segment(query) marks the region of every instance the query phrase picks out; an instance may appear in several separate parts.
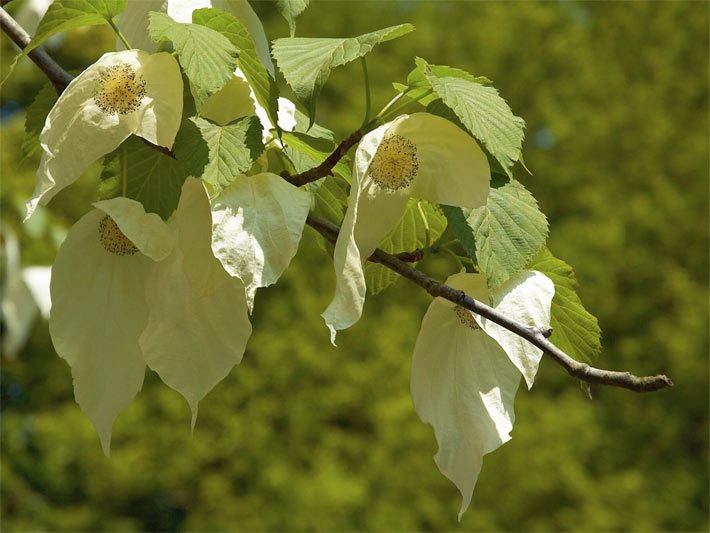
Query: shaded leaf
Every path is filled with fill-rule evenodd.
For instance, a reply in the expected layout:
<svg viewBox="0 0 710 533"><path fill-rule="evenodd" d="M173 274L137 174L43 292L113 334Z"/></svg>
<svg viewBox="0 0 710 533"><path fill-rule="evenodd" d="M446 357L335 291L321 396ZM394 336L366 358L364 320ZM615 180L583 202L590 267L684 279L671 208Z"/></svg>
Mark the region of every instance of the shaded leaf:
<svg viewBox="0 0 710 533"><path fill-rule="evenodd" d="M39 136L45 124L46 118L52 108L58 99L58 95L55 89L51 83L46 83L40 90L30 105L26 108L25 125L25 137L22 144L23 154L28 155L33 154L39 146Z"/></svg>
<svg viewBox="0 0 710 533"><path fill-rule="evenodd" d="M186 124L179 134L174 147L176 155L186 166L191 175L201 178L212 187L215 194L234 181L235 177L249 169L254 161L260 156L264 148L262 142L261 126L256 116L244 117L224 126L219 125L200 117L194 117L187 120L193 125Z"/></svg>
<svg viewBox="0 0 710 533"><path fill-rule="evenodd" d="M131 137L104 159L104 168L100 176L99 199L103 200L123 196L139 201L144 207L146 211L156 213L167 220L177 207L182 186L188 174L184 165L179 161L151 147L136 137Z"/></svg>
<svg viewBox="0 0 710 533"><path fill-rule="evenodd" d="M425 249L433 244L440 238L447 226L447 221L441 209L431 203L410 198L405 211L397 225L383 240L378 247L388 253L412 252ZM369 262L365 266L365 275L368 291L373 295L379 293L396 281L399 277L396 273L380 264Z"/></svg>

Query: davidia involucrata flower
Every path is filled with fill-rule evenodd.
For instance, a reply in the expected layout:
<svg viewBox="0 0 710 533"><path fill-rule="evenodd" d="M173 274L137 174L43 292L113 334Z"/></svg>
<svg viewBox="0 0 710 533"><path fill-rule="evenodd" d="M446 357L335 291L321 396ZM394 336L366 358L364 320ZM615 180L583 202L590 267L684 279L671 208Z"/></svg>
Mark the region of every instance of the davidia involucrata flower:
<svg viewBox="0 0 710 533"><path fill-rule="evenodd" d="M62 94L48 115L40 137L42 155L37 174L37 183L31 200L26 204L29 218L38 204L45 205L60 191L75 181L95 160L116 148L132 133L154 144L171 148L180 124L182 111L182 79L177 61L168 53L151 54L137 49L105 54L72 81Z"/></svg>
<svg viewBox="0 0 710 533"><path fill-rule="evenodd" d="M182 394L191 406L194 426L198 403L241 359L251 332L243 283L227 274L211 252L211 216L208 196L200 180L187 178L173 222L168 226L155 214L146 213L139 202L121 197L95 203L95 208L73 226L59 251L52 271L50 331L56 352L71 365L76 400L98 431L104 451L108 454L113 421L142 387L146 364L160 375L164 382Z"/></svg>
<svg viewBox="0 0 710 533"><path fill-rule="evenodd" d="M336 332L352 325L360 318L366 292L363 264L381 241L396 225L405 210L409 196L452 206L475 208L485 205L489 190L490 170L486 156L472 137L452 123L440 117L425 113L401 116L363 136L356 152L348 207L335 248L334 257L336 276L336 289L334 299L323 314L334 342Z"/></svg>
<svg viewBox="0 0 710 533"><path fill-rule="evenodd" d="M514 398L523 372L533 380L540 359L521 343L534 348L516 335L445 299L436 297L425 314L415 346L412 364L411 391L416 411L423 421L433 426L439 449L434 458L439 470L456 485L463 498L458 520L469 506L484 455L493 451L509 440L514 420ZM463 273L451 276L446 283L491 306L513 319L527 325L540 327L549 325L551 301L554 295L554 286L551 280L539 272L525 271L516 275L494 292L489 293L484 275Z"/></svg>

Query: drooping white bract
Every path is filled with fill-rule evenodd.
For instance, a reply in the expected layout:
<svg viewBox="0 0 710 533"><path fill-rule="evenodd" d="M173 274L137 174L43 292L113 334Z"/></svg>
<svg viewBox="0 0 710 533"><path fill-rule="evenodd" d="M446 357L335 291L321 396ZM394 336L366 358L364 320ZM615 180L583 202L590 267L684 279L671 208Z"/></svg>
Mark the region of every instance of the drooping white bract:
<svg viewBox="0 0 710 533"><path fill-rule="evenodd" d="M50 287L52 302L49 327L55 351L71 365L76 401L97 429L104 451L108 456L112 423L142 387L145 364L138 340L147 323L148 309L144 295L146 281L155 262L166 258L174 245L174 236L157 214L146 214L141 204L125 197L95 203L96 208L80 219L71 229L59 250L53 267Z"/></svg>
<svg viewBox="0 0 710 533"><path fill-rule="evenodd" d="M149 17L149 13L153 11L159 12L163 12L167 11L167 5L169 0L136 0L128 2L126 9L116 17L116 24L130 45L134 48L150 52L155 52L158 48L158 44L151 39L148 31ZM118 51L127 49L119 37L116 37L116 48Z"/></svg>
<svg viewBox="0 0 710 533"><path fill-rule="evenodd" d="M207 194L200 180L187 178L174 219L169 227L156 214L146 214L140 203L124 197L95 203L96 208L74 224L58 253L51 281L52 308L50 318L50 331L56 352L71 365L76 400L98 430L104 451L108 454L113 421L141 388L146 362L164 381L187 399L195 419L198 401L240 361L251 332L243 283L227 274L211 252L211 218Z"/></svg>
<svg viewBox="0 0 710 533"><path fill-rule="evenodd" d="M178 64L174 57L167 53L150 54L139 50L129 50L121 52L105 54L72 81L62 94L48 115L40 137L42 155L37 174L37 183L32 197L27 204L27 218L31 216L38 204L46 205L57 193L75 181L95 160L118 147L129 135L135 134L155 144L171 148L180 124L182 112L182 80Z"/></svg>
<svg viewBox="0 0 710 533"><path fill-rule="evenodd" d="M24 346L28 339L35 322L40 315L47 319L49 315L49 289L50 267L38 266L22 268L20 257L20 247L16 236L9 228L5 227L0 232L0 259L2 263L0 267L0 312L2 319L3 330L0 347L0 354L5 357L15 357Z"/></svg>
<svg viewBox="0 0 710 533"><path fill-rule="evenodd" d="M335 248L334 257L336 277L336 287L334 299L322 315L331 332L331 342L335 339L336 331L349 327L360 318L366 291L363 264L381 241L396 225L403 213L409 196L447 205L474 208L485 206L490 184L490 169L486 157L474 139L454 124L440 117L426 113L416 113L411 115L403 115L365 135L357 148L348 207Z"/></svg>
<svg viewBox="0 0 710 533"><path fill-rule="evenodd" d="M270 173L264 173L251 176L240 176L214 199L212 210L212 250L229 274L241 279L245 285L250 310L253 306L254 295L257 289L275 283L287 267L297 251L311 202L309 193L290 184L277 175Z"/></svg>
<svg viewBox="0 0 710 533"><path fill-rule="evenodd" d="M534 327L550 326L550 307L555 292L554 283L544 274L535 271L521 272L504 284L491 294L491 305L506 316L514 318L517 322ZM519 336L486 318L478 315L473 315L479 326L491 337L496 340L525 379L528 389L532 387L543 352L538 348Z"/></svg>
<svg viewBox="0 0 710 533"><path fill-rule="evenodd" d="M436 298L425 314L415 347L412 364L411 391L415 408L421 419L433 426L439 449L434 458L439 470L456 485L463 497L458 520L469 506L482 463L483 455L491 452L509 440L514 421L514 399L522 374L511 361L511 354L504 351L495 339L488 335L479 325L478 317L466 309L441 298ZM517 300L517 309L524 310L524 317L535 317L535 326L549 326L551 295L548 286L539 279L543 275L536 272L524 272L515 276L498 291L489 295L484 275L462 273L449 277L447 284L464 291L471 297L486 302L492 300L494 306L514 293ZM516 320L521 317L510 315Z"/></svg>
<svg viewBox="0 0 710 533"><path fill-rule="evenodd" d="M192 427L195 423L199 401L241 361L252 329L248 318L244 284L227 273L211 251L212 220L208 195L201 181L189 177L185 182L173 224L177 238L177 243L171 254L153 270L146 287L146 298L149 309L148 325L140 337L140 344L146 363L159 374L164 382L185 397L192 411Z"/></svg>

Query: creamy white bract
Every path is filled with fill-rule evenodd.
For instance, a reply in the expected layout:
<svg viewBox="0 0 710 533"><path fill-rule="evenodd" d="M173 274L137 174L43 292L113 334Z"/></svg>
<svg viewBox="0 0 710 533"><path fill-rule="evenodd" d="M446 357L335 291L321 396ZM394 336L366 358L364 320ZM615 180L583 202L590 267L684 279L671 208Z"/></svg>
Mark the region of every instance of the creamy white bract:
<svg viewBox="0 0 710 533"><path fill-rule="evenodd" d="M360 319L366 291L363 264L381 241L397 224L405 209L409 196L447 205L475 208L485 205L489 190L490 170L486 157L474 139L452 123L440 117L425 113L417 113L410 115L404 115L370 132L362 138L356 152L348 207L335 248L334 257L336 277L336 287L334 299L323 314L333 342L337 331L347 328Z"/></svg>
<svg viewBox="0 0 710 533"><path fill-rule="evenodd" d="M35 190L32 197L27 203L27 218L31 216L37 205L46 205L56 194L76 180L94 161L118 147L129 135L135 134L154 144L168 148L172 147L182 116L182 79L177 61L168 53L152 54L138 50L130 50L122 52L107 53L73 80L61 95L48 116L40 136L42 155L38 170Z"/></svg>
<svg viewBox="0 0 710 533"><path fill-rule="evenodd" d="M52 271L50 331L56 352L71 365L76 401L96 427L104 450L108 455L113 421L142 387L146 363L188 400L195 421L198 401L240 361L251 331L242 283L227 274L211 253L211 219L207 194L200 180L187 178L174 221L169 226L154 214L147 214L139 202L122 197L95 203L95 208L73 226L59 251Z"/></svg>
<svg viewBox="0 0 710 533"><path fill-rule="evenodd" d="M258 288L268 286L276 282L297 252L306 219L310 210L311 200L309 193L292 185L276 174L263 173L252 176L240 176L214 199L212 210L212 250L224 267L232 276L239 277L245 285L249 309L253 307L254 296Z"/></svg>
<svg viewBox="0 0 710 533"><path fill-rule="evenodd" d="M442 298L436 298L425 314L414 350L411 379L411 392L416 410L423 422L432 424L439 447L434 459L440 471L456 485L463 497L458 520L469 506L482 463L483 457L509 440L514 421L514 399L522 374L514 363L526 355L515 350L509 351L511 345L508 338L516 335L506 331L505 340L499 331L495 338L489 334L488 322L482 327L483 319L464 308ZM497 291L489 293L484 275L463 273L450 276L446 283L483 302L490 302L493 307L504 313L512 311L509 300L515 298L517 311L507 316L531 326L548 326L554 286L548 278L537 272L523 272L516 275ZM529 366L537 368L537 361L530 361Z"/></svg>

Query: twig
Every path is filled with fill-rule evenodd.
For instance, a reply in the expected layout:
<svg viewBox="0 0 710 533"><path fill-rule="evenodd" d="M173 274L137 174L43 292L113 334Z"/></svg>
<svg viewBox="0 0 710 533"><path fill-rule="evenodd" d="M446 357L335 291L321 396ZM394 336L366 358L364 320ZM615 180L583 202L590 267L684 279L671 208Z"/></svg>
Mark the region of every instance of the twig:
<svg viewBox="0 0 710 533"><path fill-rule="evenodd" d="M352 146L356 145L361 140L363 133L357 130L344 139L328 157L319 165L300 174L292 175L285 171L281 173L282 177L294 185L299 186L315 181L331 174L333 169L338 162L345 156Z"/></svg>
<svg viewBox="0 0 710 533"><path fill-rule="evenodd" d="M72 79L72 76L59 66L43 49L38 47L29 52L28 57L44 72L59 94L65 89ZM31 38L23 28L2 8L0 8L0 27L20 49L24 49L29 43Z"/></svg>
<svg viewBox="0 0 710 533"><path fill-rule="evenodd" d="M672 386L672 381L664 375L639 377L627 372L620 372L598 369L575 360L547 340L552 332L550 328L538 328L525 326L503 315L489 306L470 297L463 292L440 282L413 268L400 258L378 249L367 259L389 268L423 288L432 296L444 298L489 319L533 344L550 356L570 374L588 383L596 383L620 387L639 392L649 392ZM320 165L303 173L292 176L286 172L281 175L293 184L302 185L329 175L334 167L353 145L358 143L362 136L361 131L356 131L341 142L334 152ZM73 78L58 65L42 50L36 48L29 55L35 63L51 81L60 94ZM2 29L19 47L24 48L29 41L29 35L0 7L0 21ZM336 242L340 228L330 222L309 216L307 223L332 242ZM165 153L163 147L152 146Z"/></svg>
<svg viewBox="0 0 710 533"><path fill-rule="evenodd" d="M550 328L540 328L525 326L500 313L493 308L467 295L463 292L438 281L415 269L400 259L377 248L368 260L383 265L425 289L431 296L444 298L488 319L523 338L539 348L549 355L571 375L589 383L596 383L620 387L639 392L650 392L674 385L666 375L639 377L627 372L620 372L598 369L575 360L558 348L547 339L552 332ZM333 243L337 240L339 227L325 220L309 216L306 222Z"/></svg>

